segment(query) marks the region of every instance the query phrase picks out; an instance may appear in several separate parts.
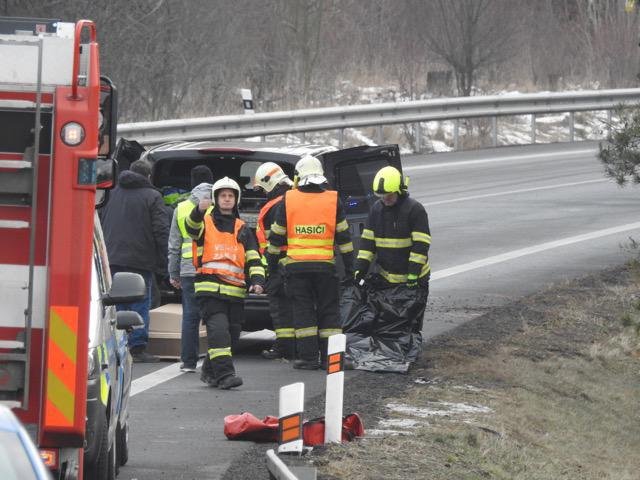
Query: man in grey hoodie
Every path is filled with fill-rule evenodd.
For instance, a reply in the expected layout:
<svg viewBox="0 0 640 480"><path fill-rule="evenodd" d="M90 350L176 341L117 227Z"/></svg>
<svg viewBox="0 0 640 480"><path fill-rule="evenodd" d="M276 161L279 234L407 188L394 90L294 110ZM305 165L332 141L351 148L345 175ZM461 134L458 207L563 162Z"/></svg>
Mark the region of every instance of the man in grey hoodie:
<svg viewBox="0 0 640 480"><path fill-rule="evenodd" d="M171 225L168 244L168 267L171 285L182 290L182 303L183 311L181 331L181 371L186 372L195 372L199 353L199 328L200 320L199 309L195 297L194 283L195 269L193 263L192 240L186 232L184 223L186 218L202 199L211 199L212 191L213 175L210 169L202 164L191 169L191 194L188 199L181 202L175 208Z"/></svg>

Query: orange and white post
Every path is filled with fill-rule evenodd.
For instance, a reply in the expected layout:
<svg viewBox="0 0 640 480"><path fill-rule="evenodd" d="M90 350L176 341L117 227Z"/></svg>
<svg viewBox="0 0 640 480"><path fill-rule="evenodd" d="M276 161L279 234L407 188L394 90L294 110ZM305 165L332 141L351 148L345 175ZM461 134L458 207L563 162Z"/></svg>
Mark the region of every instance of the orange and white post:
<svg viewBox="0 0 640 480"><path fill-rule="evenodd" d="M278 453L293 452L301 453L303 449L303 424L304 396L304 383L300 382L281 387L279 391L279 408Z"/></svg>
<svg viewBox="0 0 640 480"><path fill-rule="evenodd" d="M325 412L325 443L340 443L342 435L343 398L344 388L344 358L346 346L346 337L343 333L328 337L327 364L326 391Z"/></svg>

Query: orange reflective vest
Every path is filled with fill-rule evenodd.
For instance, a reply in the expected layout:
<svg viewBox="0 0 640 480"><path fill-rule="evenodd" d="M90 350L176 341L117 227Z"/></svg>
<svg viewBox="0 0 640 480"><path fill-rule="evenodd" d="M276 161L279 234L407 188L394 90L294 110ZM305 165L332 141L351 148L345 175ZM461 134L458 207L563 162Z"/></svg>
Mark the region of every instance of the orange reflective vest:
<svg viewBox="0 0 640 480"><path fill-rule="evenodd" d="M268 243L266 231L267 232L264 223L264 218L270 209L277 203L283 199L283 194L268 201L260 210L257 222L256 231L256 236L258 241L259 247L259 252L262 256L264 253Z"/></svg>
<svg viewBox="0 0 640 480"><path fill-rule="evenodd" d="M204 238L204 243L200 265L197 270L198 273L205 274L213 274L225 282L237 286L245 286L245 275L244 271L245 261L245 248L237 239L240 230L245 222L236 218L233 233L222 232L217 229L211 215L206 215L204 221L205 225Z"/></svg>
<svg viewBox="0 0 640 480"><path fill-rule="evenodd" d="M337 191L326 191L319 193L309 193L298 190L292 190L285 193L285 203L287 227L287 257L294 261L334 261L334 239L336 227L337 197Z"/></svg>

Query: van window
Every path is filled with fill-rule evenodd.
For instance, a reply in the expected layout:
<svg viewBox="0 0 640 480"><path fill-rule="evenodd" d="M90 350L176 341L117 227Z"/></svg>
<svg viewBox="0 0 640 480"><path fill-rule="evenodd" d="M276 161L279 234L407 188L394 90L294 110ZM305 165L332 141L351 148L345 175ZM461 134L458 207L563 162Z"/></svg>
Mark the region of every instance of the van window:
<svg viewBox="0 0 640 480"><path fill-rule="evenodd" d="M356 160L352 161L342 162L337 165L335 170L336 182L336 187L348 213L368 213L370 207L377 198L373 193L372 188L373 180L377 172L382 168L389 164L385 159L375 159L366 161Z"/></svg>
<svg viewBox="0 0 640 480"><path fill-rule="evenodd" d="M240 186L243 191L253 189L253 182L255 177L255 173L259 167L263 162L257 161L246 161L241 165L240 172L240 176L238 182Z"/></svg>

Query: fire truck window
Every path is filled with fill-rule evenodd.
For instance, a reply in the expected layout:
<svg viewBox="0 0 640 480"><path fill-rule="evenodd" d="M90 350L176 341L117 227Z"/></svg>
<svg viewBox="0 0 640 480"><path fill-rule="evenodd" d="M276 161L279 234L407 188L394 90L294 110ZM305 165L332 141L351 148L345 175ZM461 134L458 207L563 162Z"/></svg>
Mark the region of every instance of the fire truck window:
<svg viewBox="0 0 640 480"><path fill-rule="evenodd" d="M32 151L35 144L35 138L34 134L35 126L35 112L21 111L6 111L0 110L0 152L23 154L30 147ZM49 154L51 151L51 134L52 116L50 112L41 112L41 128L39 149L41 154Z"/></svg>

